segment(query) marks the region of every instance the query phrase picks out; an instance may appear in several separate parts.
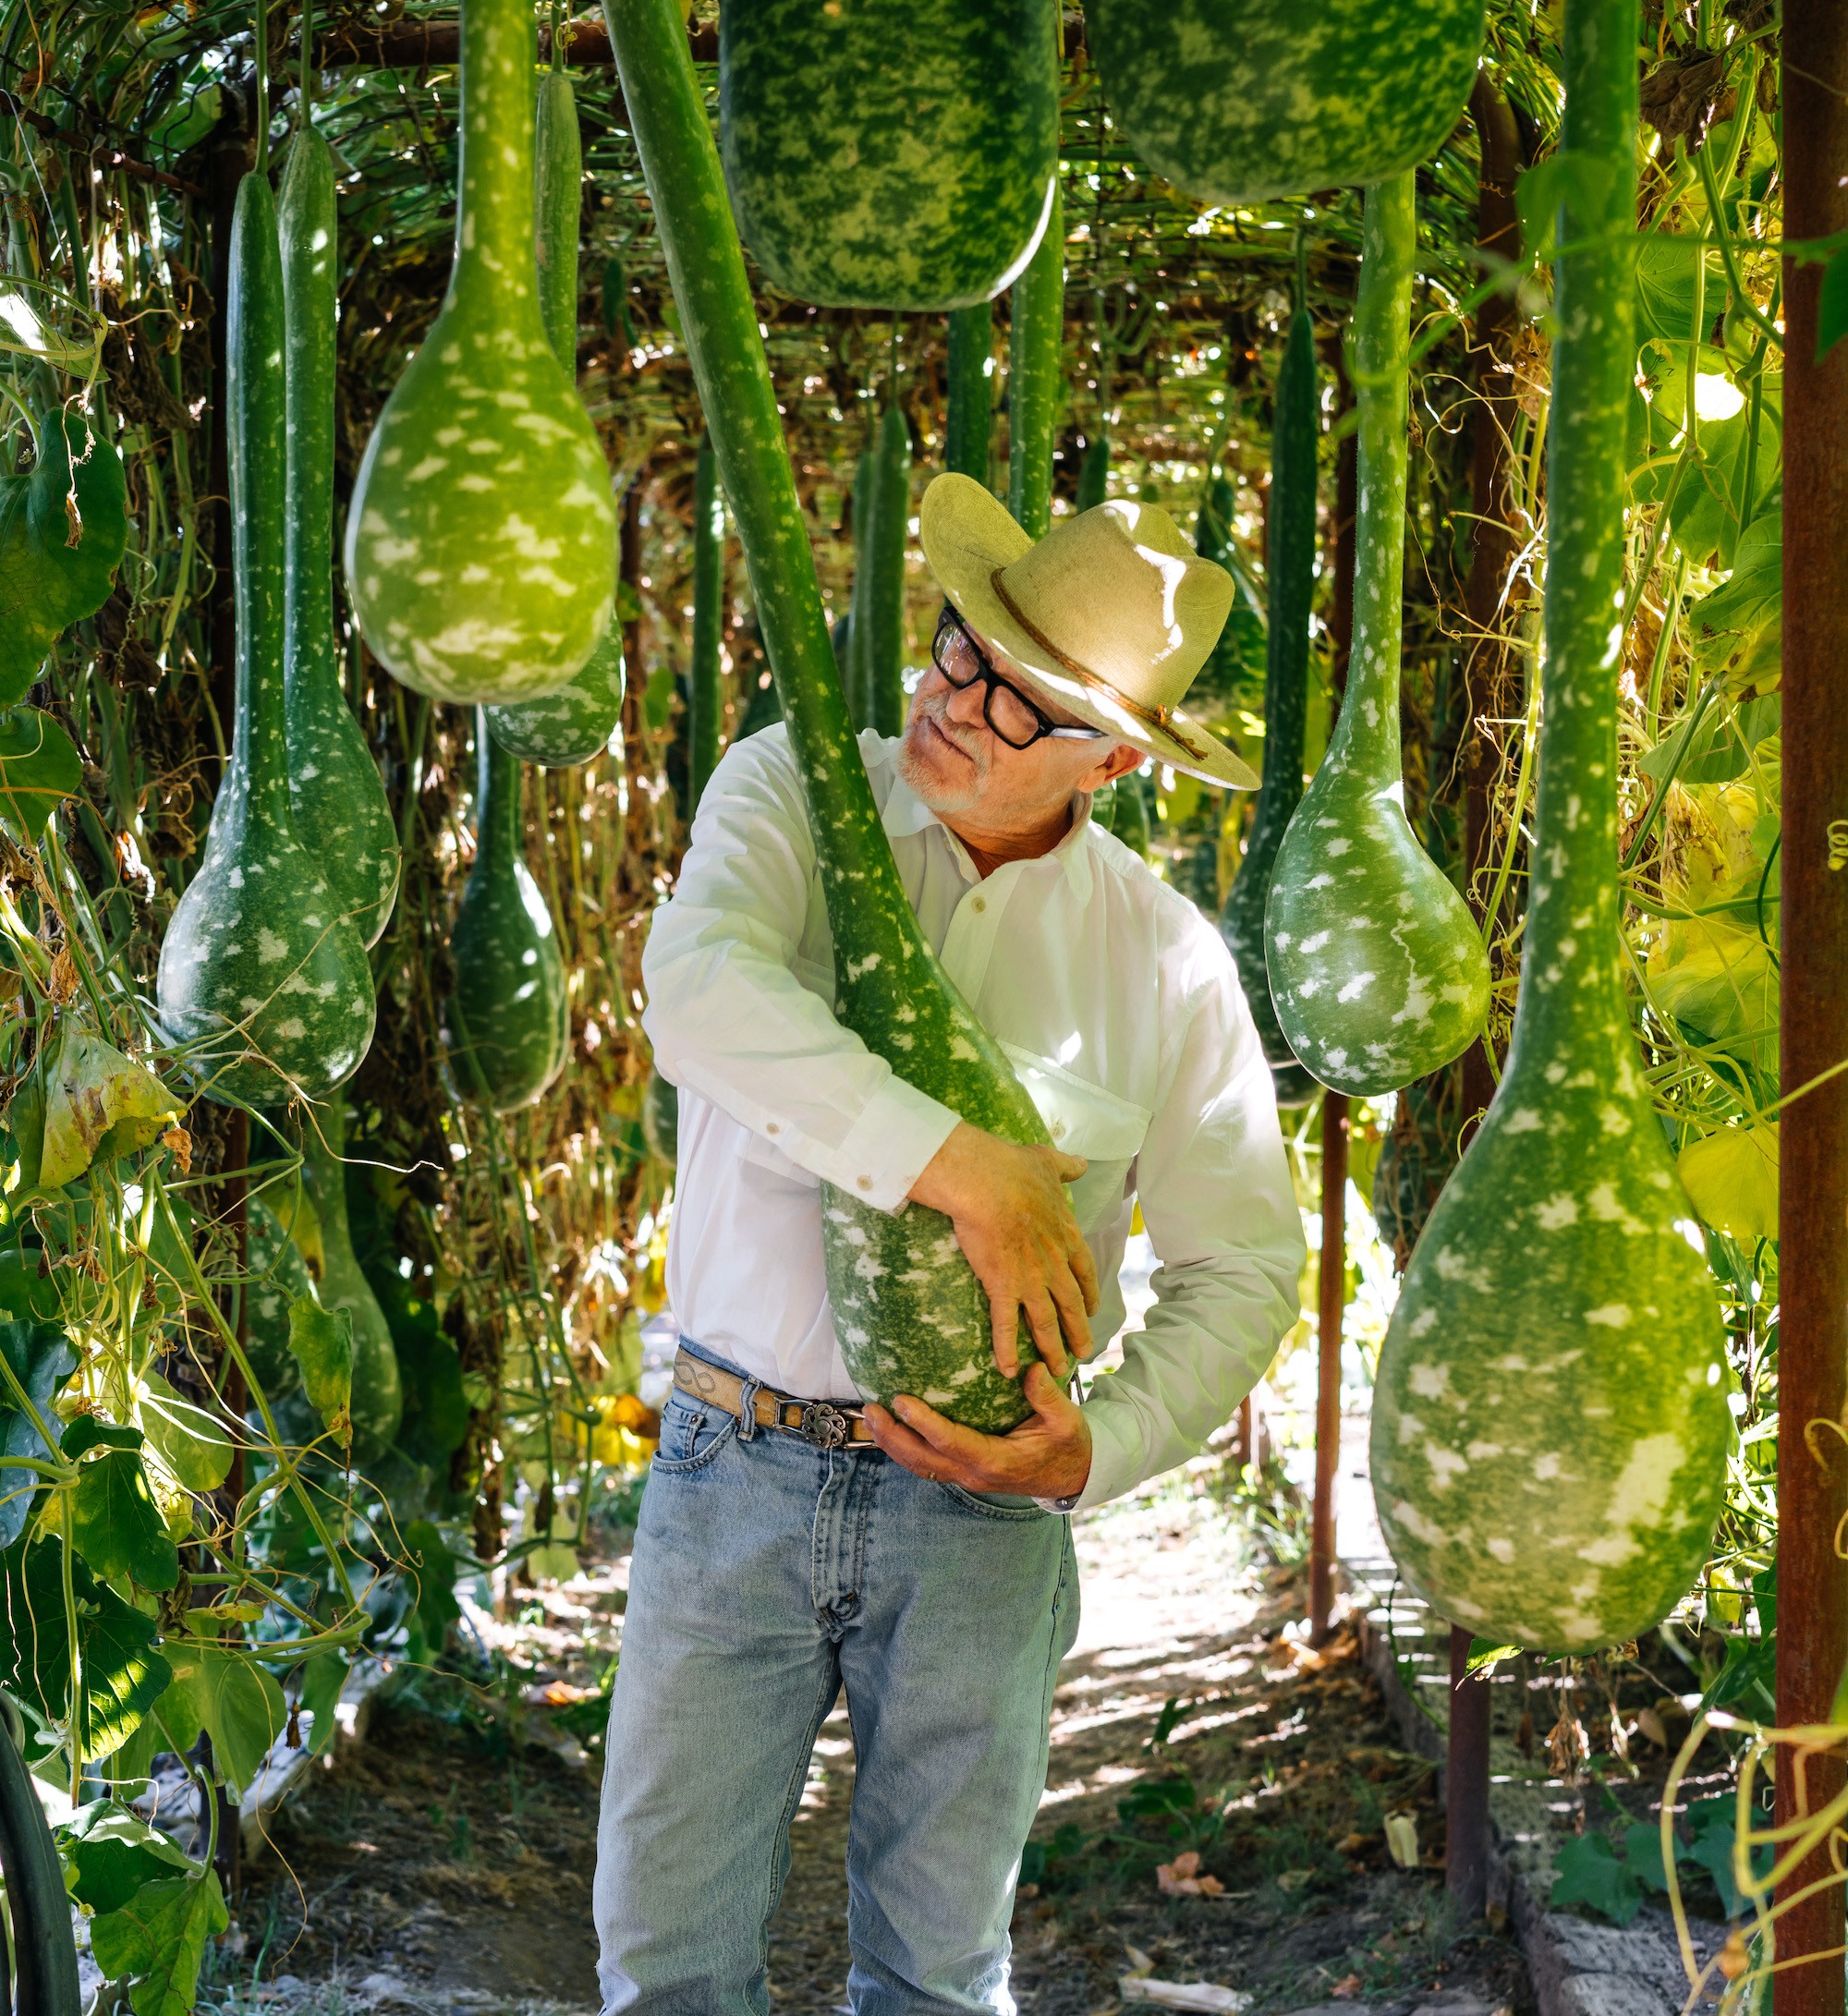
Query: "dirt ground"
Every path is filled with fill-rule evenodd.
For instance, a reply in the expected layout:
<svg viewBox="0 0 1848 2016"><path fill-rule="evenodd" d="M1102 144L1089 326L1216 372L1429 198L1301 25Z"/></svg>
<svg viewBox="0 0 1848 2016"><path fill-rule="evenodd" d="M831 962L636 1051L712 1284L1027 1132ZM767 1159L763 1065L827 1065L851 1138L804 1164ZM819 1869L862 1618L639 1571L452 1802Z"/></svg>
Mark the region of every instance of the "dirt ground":
<svg viewBox="0 0 1848 2016"><path fill-rule="evenodd" d="M1247 1996L1250 2016L1329 2006L1402 2016L1530 2016L1531 1998L1518 1953L1482 1925L1459 1937L1442 1908L1441 1824L1428 1766L1403 1753L1349 1633L1318 1654L1301 1642L1302 1572L1278 1563L1276 1508L1240 1500L1221 1466L1207 1461L1153 1491L1079 1521L1084 1623L1056 1694L1048 1788L1026 1862L1015 1919L1015 1998L1033 2016L1104 2016L1126 2005L1122 1979L1215 1984ZM505 1625L478 1621L498 1677L488 1688L418 1674L379 1699L364 1737L310 1777L272 1826L274 1852L251 1866L237 1913L242 1952L219 1967L220 2003L593 2008L596 1995L590 1898L596 1822L595 1685L618 1641L627 1563L618 1539L606 1560L566 1588L528 1593ZM825 1725L793 1832L793 1873L772 1935L771 1991L778 2011L829 2016L845 2005L845 1846L854 1760L844 1708ZM1404 1855L1415 1840L1418 1866L1398 1868L1387 1850L1389 1816Z"/></svg>

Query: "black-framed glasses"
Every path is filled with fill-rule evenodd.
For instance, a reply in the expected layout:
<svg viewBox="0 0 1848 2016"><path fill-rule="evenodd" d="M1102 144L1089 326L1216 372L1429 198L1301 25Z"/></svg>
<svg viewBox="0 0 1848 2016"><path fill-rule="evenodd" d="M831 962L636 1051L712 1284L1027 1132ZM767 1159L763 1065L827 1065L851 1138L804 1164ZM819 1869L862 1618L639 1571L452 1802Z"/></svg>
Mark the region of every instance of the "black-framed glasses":
<svg viewBox="0 0 1848 2016"><path fill-rule="evenodd" d="M1055 723L1026 694L999 673L951 603L944 603L932 644L932 660L938 671L953 687L963 691L979 681L985 687L983 712L988 726L1004 744L1022 751L1044 737L1066 739L1108 739L1104 731L1092 726Z"/></svg>

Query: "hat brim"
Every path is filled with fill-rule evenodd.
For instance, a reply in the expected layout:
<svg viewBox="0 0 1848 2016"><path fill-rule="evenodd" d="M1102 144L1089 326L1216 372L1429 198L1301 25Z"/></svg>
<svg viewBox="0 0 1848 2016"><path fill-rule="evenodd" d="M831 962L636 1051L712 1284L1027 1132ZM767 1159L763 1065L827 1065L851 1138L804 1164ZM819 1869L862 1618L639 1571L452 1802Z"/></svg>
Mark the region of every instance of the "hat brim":
<svg viewBox="0 0 1848 2016"><path fill-rule="evenodd" d="M973 629L1003 650L1029 685L1064 710L1161 763L1218 785L1248 791L1258 787L1259 776L1240 756L1194 718L1175 709L1171 717L1185 741L1140 717L1105 693L1062 669L1009 613L993 586L993 574L1020 559L1034 543L1000 502L974 479L942 477L927 490L919 531L926 560L948 600Z"/></svg>

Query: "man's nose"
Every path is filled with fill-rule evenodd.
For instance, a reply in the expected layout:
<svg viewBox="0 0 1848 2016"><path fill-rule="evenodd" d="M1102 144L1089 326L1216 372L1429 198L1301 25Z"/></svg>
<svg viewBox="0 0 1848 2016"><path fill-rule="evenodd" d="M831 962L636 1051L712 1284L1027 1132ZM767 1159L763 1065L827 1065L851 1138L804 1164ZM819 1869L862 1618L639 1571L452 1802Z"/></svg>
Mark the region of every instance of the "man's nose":
<svg viewBox="0 0 1848 2016"><path fill-rule="evenodd" d="M948 695L944 710L946 717L962 725L980 730L986 730L984 711L986 695L981 682L978 680L960 689L952 687Z"/></svg>

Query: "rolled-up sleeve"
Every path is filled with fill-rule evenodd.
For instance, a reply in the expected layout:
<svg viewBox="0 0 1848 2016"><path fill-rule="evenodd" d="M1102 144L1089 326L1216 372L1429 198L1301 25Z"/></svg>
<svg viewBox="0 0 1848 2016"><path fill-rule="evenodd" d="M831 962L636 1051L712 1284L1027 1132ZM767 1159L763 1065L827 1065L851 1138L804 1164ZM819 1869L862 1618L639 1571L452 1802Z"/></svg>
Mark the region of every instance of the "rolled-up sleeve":
<svg viewBox="0 0 1848 2016"><path fill-rule="evenodd" d="M1307 1250L1277 1115L1271 1076L1228 953L1203 931L1187 950L1163 1024L1173 1041L1163 1070L1164 1088L1137 1162L1135 1181L1144 1223L1160 1265L1151 1281L1156 1298L1141 1330L1125 1334L1122 1368L1095 1379L1084 1406L1093 1442L1088 1482L1068 1509L1084 1509L1114 1498L1197 1454L1264 1374L1299 1311L1298 1282Z"/></svg>
<svg viewBox="0 0 1848 2016"><path fill-rule="evenodd" d="M661 1074L676 1086L699 1094L807 1171L886 1211L896 1211L957 1121L952 1111L906 1083L836 1020L829 1004L795 973L814 882L815 856L799 781L784 730L772 728L731 747L707 783L673 898L655 913L642 961L648 1002L642 1018Z"/></svg>

